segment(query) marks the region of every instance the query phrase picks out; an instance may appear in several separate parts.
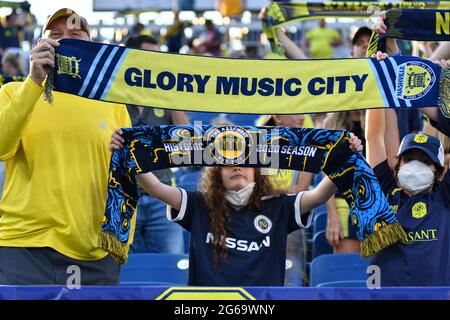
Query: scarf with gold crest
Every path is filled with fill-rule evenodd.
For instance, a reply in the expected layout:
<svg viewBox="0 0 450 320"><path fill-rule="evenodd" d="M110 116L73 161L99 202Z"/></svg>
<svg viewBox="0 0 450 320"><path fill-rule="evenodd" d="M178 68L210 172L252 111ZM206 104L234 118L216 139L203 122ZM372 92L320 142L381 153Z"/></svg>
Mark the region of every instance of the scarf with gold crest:
<svg viewBox="0 0 450 320"><path fill-rule="evenodd" d="M256 114L293 114L344 111L385 107L440 107L445 115L449 114L449 70L419 58L402 56L389 58L383 61L372 59L289 60L255 60L220 58L174 54L131 49L118 46L64 38L56 49L56 67L47 80L47 88L54 86L54 90L102 101L178 110Z"/></svg>
<svg viewBox="0 0 450 320"><path fill-rule="evenodd" d="M405 234L389 205L372 170L361 153L354 153L348 148L349 133L340 130L300 129L282 127L224 126L148 126L123 129L124 147L113 152L110 164L107 203L102 229L99 240L99 246L111 253L119 263L126 263L131 222L139 196L136 183L136 175L156 170L186 166L225 166L266 167L305 171L317 173L323 171L335 184L349 205L354 227L361 242L361 250L363 257L367 257L378 251L403 239Z"/></svg>

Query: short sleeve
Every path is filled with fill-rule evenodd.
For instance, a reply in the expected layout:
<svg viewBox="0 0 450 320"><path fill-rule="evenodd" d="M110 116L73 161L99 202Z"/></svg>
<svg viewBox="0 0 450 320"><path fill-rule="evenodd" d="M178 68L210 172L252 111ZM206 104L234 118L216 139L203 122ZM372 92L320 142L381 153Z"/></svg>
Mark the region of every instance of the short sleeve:
<svg viewBox="0 0 450 320"><path fill-rule="evenodd" d="M182 197L181 206L179 212L167 204L167 211L166 209L167 219L170 221L175 222L179 224L188 231L190 231L192 223L193 216L196 210L196 206L198 205L199 199L198 200L199 194L196 192L188 192L184 189L178 188L181 193Z"/></svg>
<svg viewBox="0 0 450 320"><path fill-rule="evenodd" d="M132 124L129 113L126 106L124 105L120 105L116 104L115 106L116 110L116 120L118 125L122 128L127 128L132 127Z"/></svg>
<svg viewBox="0 0 450 320"><path fill-rule="evenodd" d="M284 212L282 212L288 216L288 231L291 232L296 230L300 228L307 228L311 225L313 214L309 212L302 213L301 206L301 199L304 192L301 192L296 194L289 194L284 196L283 202L283 208Z"/></svg>

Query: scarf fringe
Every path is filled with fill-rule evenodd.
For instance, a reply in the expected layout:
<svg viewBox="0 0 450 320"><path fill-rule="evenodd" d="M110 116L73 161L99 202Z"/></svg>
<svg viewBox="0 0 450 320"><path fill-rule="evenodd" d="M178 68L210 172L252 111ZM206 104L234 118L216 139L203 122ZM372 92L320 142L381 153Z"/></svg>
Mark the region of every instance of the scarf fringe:
<svg viewBox="0 0 450 320"><path fill-rule="evenodd" d="M445 117L450 118L450 69L446 68L442 68L439 82L440 81L438 104L439 109L440 109Z"/></svg>
<svg viewBox="0 0 450 320"><path fill-rule="evenodd" d="M98 247L102 248L111 254L118 264L126 264L128 257L128 253L127 255L129 245L127 244L125 245L118 240L112 233L102 231L99 236Z"/></svg>
<svg viewBox="0 0 450 320"><path fill-rule="evenodd" d="M53 97L52 92L54 88L54 68L51 68L49 71L47 78L45 82L44 89L44 101L47 101L51 106L53 102Z"/></svg>
<svg viewBox="0 0 450 320"><path fill-rule="evenodd" d="M267 22L263 24L263 31L266 35L270 43L272 52L281 55L285 56L285 51L283 47L279 43L278 39L275 33L275 26L270 26ZM281 8L278 3L273 3L273 2L268 5L267 11L267 18L269 19L276 25L280 24L286 21Z"/></svg>
<svg viewBox="0 0 450 320"><path fill-rule="evenodd" d="M390 37L399 38L403 38L403 34L401 33L399 29L396 28L396 25L400 18L402 14L402 10L400 9L392 9L387 12L386 21L386 22L388 26L388 36Z"/></svg>
<svg viewBox="0 0 450 320"><path fill-rule="evenodd" d="M381 228L377 231L367 236L367 238L362 241L361 246L361 254L363 258L367 258L374 254L391 245L406 238L406 234L399 222L395 222Z"/></svg>

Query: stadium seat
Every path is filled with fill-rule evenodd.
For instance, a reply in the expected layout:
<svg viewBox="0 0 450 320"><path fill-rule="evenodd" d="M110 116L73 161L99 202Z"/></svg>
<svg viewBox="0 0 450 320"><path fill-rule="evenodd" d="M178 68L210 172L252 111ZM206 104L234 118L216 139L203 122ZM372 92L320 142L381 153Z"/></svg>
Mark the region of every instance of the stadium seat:
<svg viewBox="0 0 450 320"><path fill-rule="evenodd" d="M362 287L366 285L367 275L366 271L368 266L367 260L362 259L359 253L353 253L349 254L330 254L322 255L314 259L311 265L310 285L316 287L329 287L333 286L340 287Z"/></svg>
<svg viewBox="0 0 450 320"><path fill-rule="evenodd" d="M326 254L333 253L333 249L332 248L328 243L326 237L326 231L320 231L313 236L313 246L312 244L313 250L313 259L321 255Z"/></svg>
<svg viewBox="0 0 450 320"><path fill-rule="evenodd" d="M285 282L285 286L288 287L298 287L303 286L303 274L302 265L300 261L295 257L294 256L290 256L286 258Z"/></svg>
<svg viewBox="0 0 450 320"><path fill-rule="evenodd" d="M306 235L308 243L311 247L312 243L312 239L314 235L316 230L321 231L326 229L327 210L325 205L321 205L317 207L316 207L313 212L314 215L313 222L310 227L306 229ZM316 229L315 224L316 226L316 219L318 219L318 216L322 215L325 214L325 217L322 217L320 219L325 219L325 226L320 229ZM320 222L323 226L323 221L321 220Z"/></svg>
<svg viewBox="0 0 450 320"><path fill-rule="evenodd" d="M326 205L322 204L323 205L320 205L314 209L314 216L317 216L324 213L327 213L327 210Z"/></svg>
<svg viewBox="0 0 450 320"><path fill-rule="evenodd" d="M122 266L120 277L120 285L127 286L133 285L134 286L156 285L171 286L186 286L188 281L188 267L189 263L187 254L146 253L136 253L134 254L129 254L128 262Z"/></svg>
<svg viewBox="0 0 450 320"><path fill-rule="evenodd" d="M187 231L183 229L183 235L184 249L184 253L188 254L189 250L190 240L190 232Z"/></svg>
<svg viewBox="0 0 450 320"><path fill-rule="evenodd" d="M313 227L313 236L322 231L326 231L327 221L328 215L327 217L327 212L320 211L320 212L314 214Z"/></svg>
<svg viewBox="0 0 450 320"><path fill-rule="evenodd" d="M324 177L322 173L317 173L313 175L313 178L311 183L311 187L315 187L322 181L323 177Z"/></svg>
<svg viewBox="0 0 450 320"><path fill-rule="evenodd" d="M187 169L184 168L179 170L181 170L180 177L180 179L177 186L184 189L188 191L194 191L198 190L198 186L200 181L203 170L197 168L193 168Z"/></svg>

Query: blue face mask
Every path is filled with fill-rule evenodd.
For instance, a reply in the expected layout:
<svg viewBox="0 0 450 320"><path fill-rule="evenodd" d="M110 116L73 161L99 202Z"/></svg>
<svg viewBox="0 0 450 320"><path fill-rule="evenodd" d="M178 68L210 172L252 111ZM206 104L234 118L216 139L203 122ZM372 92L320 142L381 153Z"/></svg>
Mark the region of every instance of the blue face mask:
<svg viewBox="0 0 450 320"><path fill-rule="evenodd" d="M398 183L401 188L405 189L414 195L419 193L423 191L429 190L433 184L435 179L435 175L432 169L422 162L417 160L413 160L401 166L398 172Z"/></svg>

